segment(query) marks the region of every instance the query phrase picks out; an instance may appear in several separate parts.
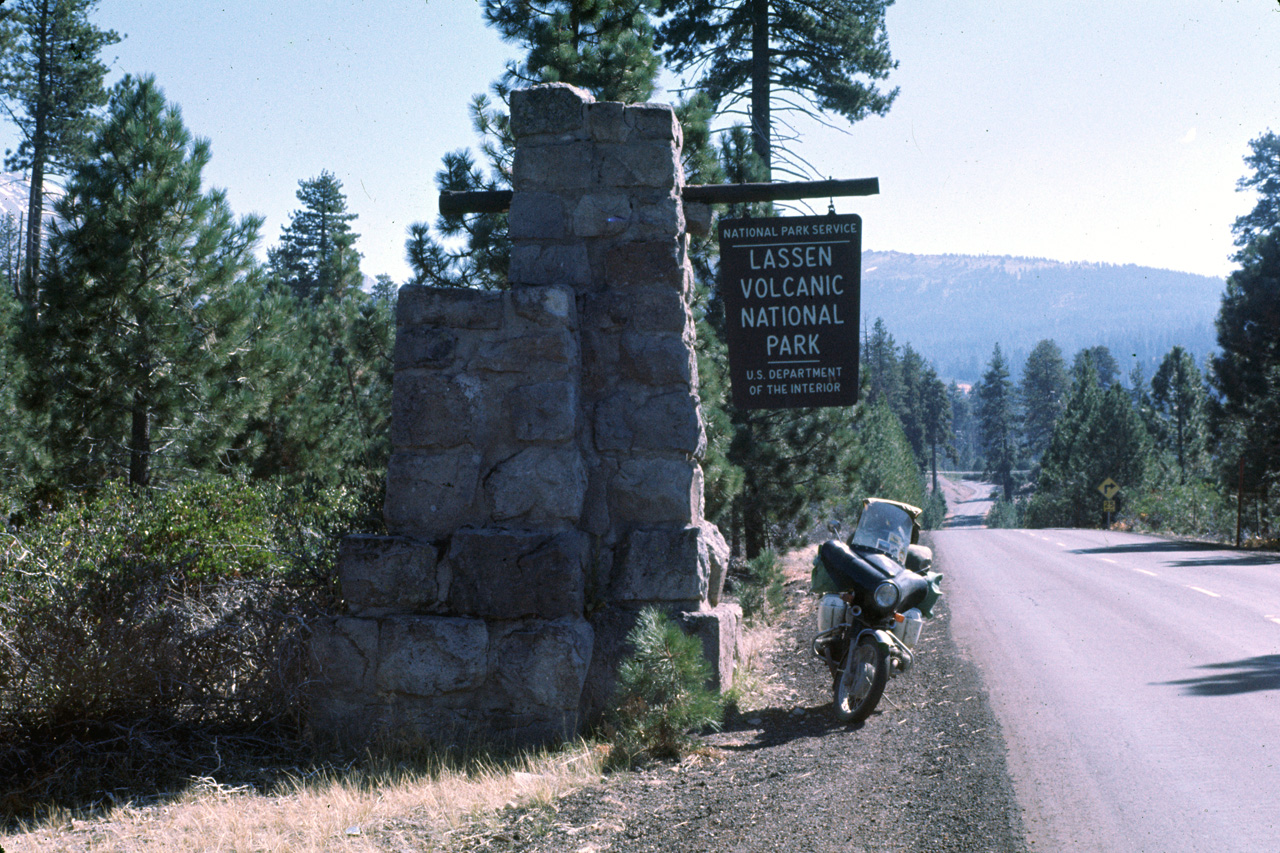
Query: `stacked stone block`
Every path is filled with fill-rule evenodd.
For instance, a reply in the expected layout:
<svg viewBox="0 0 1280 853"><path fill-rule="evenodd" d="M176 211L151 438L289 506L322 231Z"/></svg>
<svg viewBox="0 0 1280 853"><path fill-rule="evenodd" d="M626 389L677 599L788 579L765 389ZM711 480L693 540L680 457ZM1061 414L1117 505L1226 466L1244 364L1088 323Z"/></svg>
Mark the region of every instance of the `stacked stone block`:
<svg viewBox="0 0 1280 853"><path fill-rule="evenodd" d="M692 273L685 252L679 126L669 106L597 103L576 88L553 84L511 94L511 124L517 143L513 168L511 291L500 293L406 286L400 295L385 518L391 537L349 537L339 564L349 613L318 624L314 646L318 672L311 719L319 730L358 738L378 730L448 739L463 730L528 742L570 734L607 703L625 635L641 608L656 604L701 637L721 687L731 684L739 609L718 601L728 549L716 528L704 520L700 460L706 441L698 400L691 310Z"/></svg>

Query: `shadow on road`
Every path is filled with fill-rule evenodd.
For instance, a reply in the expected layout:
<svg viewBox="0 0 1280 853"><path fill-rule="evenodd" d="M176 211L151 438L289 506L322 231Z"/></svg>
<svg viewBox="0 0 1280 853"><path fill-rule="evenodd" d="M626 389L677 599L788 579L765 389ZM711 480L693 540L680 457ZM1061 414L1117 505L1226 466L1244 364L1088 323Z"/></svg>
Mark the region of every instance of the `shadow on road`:
<svg viewBox="0 0 1280 853"><path fill-rule="evenodd" d="M1203 670L1213 670L1203 676L1159 683L1184 687L1184 693L1201 696L1220 696L1280 689L1280 655L1265 655L1232 662L1205 665L1197 668Z"/></svg>
<svg viewBox="0 0 1280 853"><path fill-rule="evenodd" d="M1077 554L1110 554L1209 551L1221 550L1226 546L1207 543L1160 540L1092 548L1078 549L1071 552Z"/></svg>
<svg viewBox="0 0 1280 853"><path fill-rule="evenodd" d="M1233 557L1222 553L1233 550L1229 546L1211 543L1175 541L1152 541L1094 548L1076 549L1071 553L1086 555L1109 554L1118 555L1144 553L1161 553L1172 554L1202 552L1216 552L1214 556L1196 557L1170 561L1166 564L1174 567L1279 565L1280 555L1272 553L1248 552L1238 552Z"/></svg>
<svg viewBox="0 0 1280 853"><path fill-rule="evenodd" d="M945 525L945 529L970 527L975 528L985 527L985 513L972 515L958 514L950 515L946 520Z"/></svg>

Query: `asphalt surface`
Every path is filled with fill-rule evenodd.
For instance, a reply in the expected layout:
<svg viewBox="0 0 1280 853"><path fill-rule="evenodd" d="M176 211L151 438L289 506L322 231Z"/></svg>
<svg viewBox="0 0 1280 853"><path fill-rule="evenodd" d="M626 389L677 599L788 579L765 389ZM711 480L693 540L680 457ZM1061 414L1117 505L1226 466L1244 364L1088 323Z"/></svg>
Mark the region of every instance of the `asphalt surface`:
<svg viewBox="0 0 1280 853"><path fill-rule="evenodd" d="M952 630L958 646L979 670L1007 744L1007 758L1030 849L1086 851L1237 851L1280 851L1280 556L1131 534L1077 530L1014 531L958 528L937 533L934 539L952 611Z"/></svg>

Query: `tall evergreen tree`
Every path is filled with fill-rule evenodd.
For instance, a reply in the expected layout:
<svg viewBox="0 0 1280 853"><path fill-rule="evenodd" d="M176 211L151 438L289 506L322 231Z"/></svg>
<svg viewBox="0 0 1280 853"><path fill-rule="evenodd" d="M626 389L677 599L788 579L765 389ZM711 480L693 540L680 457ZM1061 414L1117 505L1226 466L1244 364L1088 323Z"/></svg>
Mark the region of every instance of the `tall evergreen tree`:
<svg viewBox="0 0 1280 853"><path fill-rule="evenodd" d="M360 256L353 246L358 234L352 233L350 224L358 215L348 212L341 182L327 170L314 179L301 181L297 196L304 208L293 212L290 223L283 228L279 245L267 253L271 271L301 299L318 301L329 298L341 298L360 289L363 282L359 266Z"/></svg>
<svg viewBox="0 0 1280 853"><path fill-rule="evenodd" d="M955 435L954 453L951 457L958 468L967 469L978 467L981 453L981 445L979 423L974 411L976 395L970 393L954 381L947 389L952 415L952 429Z"/></svg>
<svg viewBox="0 0 1280 853"><path fill-rule="evenodd" d="M1202 376L1190 354L1180 346L1176 346L1164 357L1151 382L1151 400L1154 410L1158 415L1158 432L1153 436L1158 447L1173 454L1179 473L1179 482L1186 482L1188 474L1198 474L1203 468L1205 445L1205 420L1207 397Z"/></svg>
<svg viewBox="0 0 1280 853"><path fill-rule="evenodd" d="M901 371L902 385L893 408L911 445L919 466L922 470L925 466L926 432L924 401L926 390L926 365L923 358L908 343L902 346Z"/></svg>
<svg viewBox="0 0 1280 853"><path fill-rule="evenodd" d="M926 368L922 399L922 413L924 417L924 439L929 452L929 466L932 476L932 486L934 491L938 491L938 465L939 449L955 455L952 402L947 387L938 377L932 366Z"/></svg>
<svg viewBox="0 0 1280 853"><path fill-rule="evenodd" d="M1096 527L1103 517L1097 486L1110 477L1121 486L1120 500L1142 489L1146 481L1150 452L1149 438L1128 394L1117 383L1102 391L1091 358L1086 355L1073 370L1072 387L1065 410L1055 426L1051 442L1042 459L1036 490L1027 508L1026 523L1034 527L1063 526Z"/></svg>
<svg viewBox="0 0 1280 853"><path fill-rule="evenodd" d="M1013 501L1013 469L1016 461L1017 445L1014 392L1007 364L998 343L982 379L976 389L978 418L987 470L995 476L1002 487L1006 501Z"/></svg>
<svg viewBox="0 0 1280 853"><path fill-rule="evenodd" d="M1063 411L1070 385L1065 363L1059 346L1051 338L1038 342L1027 358L1019 388L1024 420L1023 434L1027 451L1032 459L1038 459L1047 447L1052 434L1054 424Z"/></svg>
<svg viewBox="0 0 1280 853"><path fill-rule="evenodd" d="M777 138L789 125L778 113L797 112L816 116L832 112L852 122L888 111L898 91L878 88L896 66L890 54L884 21L888 0L661 0L660 44L669 63L678 73L691 72L697 76L697 87L713 97L720 111L747 114L756 152L763 165L766 180L771 180L775 165L779 165ZM786 170L798 171L793 163Z"/></svg>
<svg viewBox="0 0 1280 853"><path fill-rule="evenodd" d="M1247 489L1258 490L1269 475L1280 473L1280 455L1268 450L1274 444L1267 439L1276 433L1276 423L1258 417L1258 404L1271 393L1270 376L1280 364L1280 231L1273 230L1254 239L1240 253L1241 267L1228 277L1216 323L1220 352L1211 359L1213 384L1221 398L1216 410L1219 430L1237 436L1231 444L1231 453L1236 459L1245 458Z"/></svg>
<svg viewBox="0 0 1280 853"><path fill-rule="evenodd" d="M1280 222L1280 137L1269 130L1249 143L1251 152L1244 160L1252 171L1238 180L1237 187L1240 191L1254 190L1258 196L1255 206L1249 213L1237 218L1232 227L1236 245L1244 249L1259 238L1275 231ZM1247 258L1242 250L1235 259L1243 264Z"/></svg>
<svg viewBox="0 0 1280 853"><path fill-rule="evenodd" d="M177 108L168 104L153 78L125 78L111 93L108 117L85 160L73 173L57 209L60 220L50 240L50 268L38 307L27 312L27 328L22 341L30 370L26 402L47 414L48 451L57 480L88 484L107 477L126 477L134 485L149 485L159 458L181 465L185 437L206 412L210 380L241 342L227 339L215 321L215 310L231 300L256 266L253 251L261 221L253 216L235 222L222 192L202 190L202 172L209 159L209 142L191 137Z"/></svg>
<svg viewBox="0 0 1280 853"><path fill-rule="evenodd" d="M901 392L901 377L902 369L898 353L898 347L881 318L877 318L870 333L866 337L860 362L860 369L866 376L868 402L883 399L892 406L896 404Z"/></svg>
<svg viewBox="0 0 1280 853"><path fill-rule="evenodd" d="M1106 388L1120 379L1120 367L1107 346L1103 345L1098 345L1079 350L1074 357L1072 366L1073 372L1081 369L1086 359L1091 363L1101 387Z"/></svg>
<svg viewBox="0 0 1280 853"><path fill-rule="evenodd" d="M549 81L568 83L590 91L600 100L634 103L649 100L660 64L654 50L655 33L650 17L657 0L485 0L484 19L502 35L502 40L528 48L523 61L509 61L500 87L503 91Z"/></svg>
<svg viewBox="0 0 1280 853"><path fill-rule="evenodd" d="M17 150L6 152L5 168L14 171L30 171L30 188L26 224L24 283L19 287L24 302L32 303L38 290L43 239L45 184L47 175L66 175L85 154L97 119L94 111L108 100L103 84L107 68L98 58L102 49L121 40L114 31L102 31L88 20L98 0L12 0L0 19L0 88L6 108L22 135Z"/></svg>

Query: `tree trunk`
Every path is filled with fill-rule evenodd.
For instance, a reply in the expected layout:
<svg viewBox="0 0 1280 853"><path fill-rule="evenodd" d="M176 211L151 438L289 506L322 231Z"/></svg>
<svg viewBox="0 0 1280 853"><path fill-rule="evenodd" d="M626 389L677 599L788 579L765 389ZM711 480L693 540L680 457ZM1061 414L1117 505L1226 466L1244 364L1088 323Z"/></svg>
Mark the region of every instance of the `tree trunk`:
<svg viewBox="0 0 1280 853"><path fill-rule="evenodd" d="M48 1L41 4L36 51L36 82L37 90L31 139L31 161L26 248L27 252L24 289L27 304L35 304L38 298L43 224L43 186L48 148L48 126L52 86L49 62L52 45L53 12Z"/></svg>
<svg viewBox="0 0 1280 853"><path fill-rule="evenodd" d="M764 170L763 181L771 181L771 130L770 107L769 0L752 0L752 76L751 119L755 153L760 157Z"/></svg>
<svg viewBox="0 0 1280 853"><path fill-rule="evenodd" d="M135 393L132 415L132 431L130 453L130 484L134 486L149 486L151 451L151 426L149 412L144 395L140 391Z"/></svg>
<svg viewBox="0 0 1280 853"><path fill-rule="evenodd" d="M935 441L931 446L932 487L935 494L938 490L937 455L937 445Z"/></svg>
<svg viewBox="0 0 1280 853"><path fill-rule="evenodd" d="M26 250L23 291L24 301L28 304L35 304L39 294L38 280L41 256L43 215L44 145L40 135L44 117L38 115L36 121L36 137L33 148L27 220Z"/></svg>

